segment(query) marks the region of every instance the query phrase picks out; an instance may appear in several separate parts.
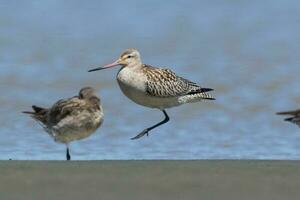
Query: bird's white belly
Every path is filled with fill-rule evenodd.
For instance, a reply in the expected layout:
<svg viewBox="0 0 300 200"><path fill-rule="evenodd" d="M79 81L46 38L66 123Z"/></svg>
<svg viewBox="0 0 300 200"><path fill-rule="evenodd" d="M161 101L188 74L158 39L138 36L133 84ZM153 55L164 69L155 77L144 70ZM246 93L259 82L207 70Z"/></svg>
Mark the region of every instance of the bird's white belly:
<svg viewBox="0 0 300 200"><path fill-rule="evenodd" d="M172 98L164 97L157 97L149 95L146 90L146 78L144 74L140 73L132 72L128 72L125 67L118 73L117 78L120 88L125 95L130 99L136 103L144 106L154 108L163 109L180 105L181 103L179 102L177 97L170 97Z"/></svg>

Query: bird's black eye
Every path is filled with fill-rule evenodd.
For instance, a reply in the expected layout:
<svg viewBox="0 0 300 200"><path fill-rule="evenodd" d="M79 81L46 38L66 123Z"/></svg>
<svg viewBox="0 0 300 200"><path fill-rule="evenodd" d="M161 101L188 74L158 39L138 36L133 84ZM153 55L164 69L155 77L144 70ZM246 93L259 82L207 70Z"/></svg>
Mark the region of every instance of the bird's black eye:
<svg viewBox="0 0 300 200"><path fill-rule="evenodd" d="M128 55L127 58L132 58L133 56L132 55Z"/></svg>

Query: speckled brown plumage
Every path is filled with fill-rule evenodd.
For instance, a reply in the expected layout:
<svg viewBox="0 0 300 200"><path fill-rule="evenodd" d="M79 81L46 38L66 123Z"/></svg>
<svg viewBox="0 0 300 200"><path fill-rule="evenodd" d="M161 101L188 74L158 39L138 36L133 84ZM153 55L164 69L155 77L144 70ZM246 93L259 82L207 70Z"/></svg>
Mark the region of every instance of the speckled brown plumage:
<svg viewBox="0 0 300 200"><path fill-rule="evenodd" d="M214 90L210 88L202 88L195 83L176 75L174 72L169 69L160 68L152 67L153 66L143 64L143 71L147 77L146 86L146 90L149 95L160 97L175 97L187 95L192 95L198 93L203 95L203 99L209 99L213 100L214 99L211 95L205 92Z"/></svg>

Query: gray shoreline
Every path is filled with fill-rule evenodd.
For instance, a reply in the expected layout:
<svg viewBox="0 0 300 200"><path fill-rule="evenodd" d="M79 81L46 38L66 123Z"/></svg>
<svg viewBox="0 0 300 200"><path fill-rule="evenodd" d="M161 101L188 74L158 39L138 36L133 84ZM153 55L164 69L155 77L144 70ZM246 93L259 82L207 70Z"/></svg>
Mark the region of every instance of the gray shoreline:
<svg viewBox="0 0 300 200"><path fill-rule="evenodd" d="M220 199L224 200L245 199L263 199L265 200L300 199L300 161L288 161L241 160L149 160L125 161L113 161L107 160L104 161L0 161L0 199L22 199L26 200L39 199L62 199L66 200L83 199L122 199L126 200L139 199L145 200L156 199Z"/></svg>

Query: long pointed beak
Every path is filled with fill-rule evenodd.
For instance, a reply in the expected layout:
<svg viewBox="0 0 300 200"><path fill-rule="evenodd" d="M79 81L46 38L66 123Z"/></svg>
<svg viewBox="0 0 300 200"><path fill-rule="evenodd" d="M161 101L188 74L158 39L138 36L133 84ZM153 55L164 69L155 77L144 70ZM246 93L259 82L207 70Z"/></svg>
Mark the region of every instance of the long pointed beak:
<svg viewBox="0 0 300 200"><path fill-rule="evenodd" d="M90 72L91 72L105 69L120 65L119 60L116 61L110 64L104 65L106 66L95 68L87 71Z"/></svg>

